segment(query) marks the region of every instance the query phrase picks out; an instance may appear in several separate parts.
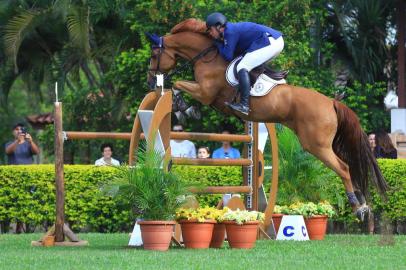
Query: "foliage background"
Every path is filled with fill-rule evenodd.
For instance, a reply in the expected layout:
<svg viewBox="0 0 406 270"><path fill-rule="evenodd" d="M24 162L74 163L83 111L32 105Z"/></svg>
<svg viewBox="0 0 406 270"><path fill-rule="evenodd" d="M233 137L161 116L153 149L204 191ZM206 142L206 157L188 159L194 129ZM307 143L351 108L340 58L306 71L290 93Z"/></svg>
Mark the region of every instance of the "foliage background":
<svg viewBox="0 0 406 270"><path fill-rule="evenodd" d="M285 50L272 64L275 68L290 69L289 80L291 84L309 87L332 97L336 91L346 91L348 97L344 102L357 112L366 131L389 127L389 114L383 110L382 98L387 89L396 78L394 57L397 45L389 39L394 27L394 1L324 0L279 0L231 1L197 0L187 1L171 0L151 1L129 0L34 0L0 1L0 88L1 114L0 138L4 143L11 138L10 128L16 121L23 120L27 115L50 112L54 98L54 82L58 80L60 88L59 94L64 106L64 129L88 131L129 131L139 104L147 91L146 78L150 49L143 32L155 32L163 36L177 23L189 17L204 19L210 12L221 11L232 21L252 21L268 25L284 32ZM188 122L187 130L213 132L218 132L224 127L240 133L244 127L236 118L220 115L204 105L202 109L203 120ZM102 141L74 141L66 144L66 163L92 163L100 155L98 148ZM48 129L39 133L31 129L43 150L41 161L52 162L52 132ZM115 156L124 162L127 158L128 142L115 141ZM194 79L190 69L176 78ZM201 142L213 148L218 146L213 143ZM2 154L0 161L6 162Z"/></svg>
<svg viewBox="0 0 406 270"><path fill-rule="evenodd" d="M139 105L147 91L146 78L150 53L150 46L145 37L144 32L153 32L163 35L168 33L173 26L185 19L192 17L203 19L213 11L223 12L231 21L251 21L268 25L284 32L285 50L272 64L273 68L289 69L289 83L314 89L332 98L337 91L345 91L347 96L344 102L357 113L366 132L389 128L389 113L383 109L383 97L388 89L392 89L397 77L395 56L397 45L393 37L395 30L395 1L364 0L254 0L250 1L206 0L153 0L149 1L129 0L19 0L15 1L0 1L0 122L0 140L3 144L11 139L11 126L18 121L25 121L27 115L51 112L55 98L54 83L58 81L60 98L64 107L64 130L129 132ZM350 214L342 193L342 184L337 180L333 187L323 183L331 183L315 176L329 175L329 171L309 155L300 150L292 134L291 139L285 139L286 149L296 149L296 154L289 157L304 161L300 177L293 177L286 174L281 176L281 200L317 200L332 190L328 197L341 209L344 219ZM202 121L188 121L186 131L220 132L224 127L234 133L242 133L243 125L237 118L221 115L206 106L202 106L186 96L187 101L200 107L202 114ZM95 140L91 141L65 141L65 164L92 164L100 155L99 147L104 141ZM85 214L76 212L68 213L72 219L73 227L78 228L86 224L96 227L104 223L104 214L96 211L116 207L112 201L99 199L94 208L88 205L72 206L71 209L86 209ZM44 167L32 168L15 178L14 171L0 181L11 181L3 194L15 204L17 199L30 205L29 183L21 182L22 176L42 171ZM28 129L41 146L40 163L53 163L53 130L50 125L43 130ZM238 170L211 169L212 178L198 179L211 182L224 174L228 174L230 181L236 185L240 179ZM127 162L129 142L125 141L108 141L114 143L114 158ZM81 188L103 180L93 180L97 171L89 170L89 180L79 177L73 179L76 194L81 194ZM30 211L37 208L44 212L29 218L34 222L44 222L52 211L50 205L32 205ZM51 184L43 174L37 179L29 178L40 187ZM188 70L173 79L193 79L193 70ZM72 204L90 200L88 193L71 200ZM122 225L107 224L101 231L119 230ZM11 214L11 218L27 218L30 212L19 212ZM4 148L0 147L0 164L6 164ZM220 144L211 142L199 142L214 149ZM318 193L307 192L315 187L321 187ZM112 217L122 220L126 218L116 213ZM44 186L48 197L52 186ZM211 202L211 197L201 197L202 201ZM181 173L191 172L199 169L191 168ZM72 175L86 174L85 169ZM166 86L170 89L171 83L167 81ZM90 212L96 219L89 219ZM377 207L386 207L376 202ZM234 147L243 148L240 143ZM15 192L23 190L21 194Z"/></svg>

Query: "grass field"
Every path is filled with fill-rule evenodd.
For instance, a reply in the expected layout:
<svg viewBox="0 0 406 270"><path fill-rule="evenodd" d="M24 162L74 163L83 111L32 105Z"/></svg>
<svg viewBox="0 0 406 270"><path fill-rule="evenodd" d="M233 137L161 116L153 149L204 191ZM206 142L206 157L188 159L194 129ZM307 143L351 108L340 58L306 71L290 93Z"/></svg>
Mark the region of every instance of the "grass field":
<svg viewBox="0 0 406 270"><path fill-rule="evenodd" d="M255 249L250 250L235 250L227 248L200 250L190 250L174 247L167 252L154 252L126 247L129 238L127 234L82 234L78 236L82 239L89 241L89 246L83 247L31 247L31 241L40 239L41 234L28 234L24 235L0 235L0 269L105 269L357 269L406 269L406 236L395 236L395 245L389 246L379 246L379 236L354 235L330 235L323 241L294 242L290 241L257 241Z"/></svg>

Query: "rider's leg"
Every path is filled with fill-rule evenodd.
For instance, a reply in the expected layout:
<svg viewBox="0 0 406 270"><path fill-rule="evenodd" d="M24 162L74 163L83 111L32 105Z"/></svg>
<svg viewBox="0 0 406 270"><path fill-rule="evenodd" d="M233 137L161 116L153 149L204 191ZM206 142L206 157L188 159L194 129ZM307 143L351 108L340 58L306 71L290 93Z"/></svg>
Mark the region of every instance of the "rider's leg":
<svg viewBox="0 0 406 270"><path fill-rule="evenodd" d="M249 104L250 86L250 82L249 73L247 69L244 68L238 71L238 73L239 86L240 98L240 103L232 104L228 105L233 109L236 110L244 114L248 115L249 111Z"/></svg>
<svg viewBox="0 0 406 270"><path fill-rule="evenodd" d="M240 103L236 104L230 104L231 108L240 112L244 114L248 114L249 108L250 85L249 72L254 68L266 62L275 57L283 50L284 44L283 38L281 37L275 40L271 36L269 39L270 45L254 51L248 53L244 56L240 62L237 67L238 78L239 82L239 89L241 97L240 99Z"/></svg>

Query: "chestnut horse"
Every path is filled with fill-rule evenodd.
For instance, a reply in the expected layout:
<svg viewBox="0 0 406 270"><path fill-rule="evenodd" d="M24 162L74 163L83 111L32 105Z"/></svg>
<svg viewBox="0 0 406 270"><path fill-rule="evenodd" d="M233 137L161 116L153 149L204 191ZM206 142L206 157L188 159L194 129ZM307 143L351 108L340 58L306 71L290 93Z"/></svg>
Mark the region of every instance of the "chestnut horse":
<svg viewBox="0 0 406 270"><path fill-rule="evenodd" d="M155 88L154 77L157 73L167 74L175 69L178 57L185 59L193 64L195 81L176 81L173 87L189 94L203 104L210 105L227 114L235 115L244 120L257 122L280 123L288 127L296 133L304 149L312 154L337 173L342 180L354 212L362 219L369 210L365 203L364 195L368 195L368 181L372 182L383 197L387 189L387 185L381 173L371 149L366 135L363 131L355 113L339 101L327 97L313 90L284 84L276 86L267 96L250 98L250 111L248 116L231 110L225 104L235 97L236 90L228 84L225 78L225 73L228 63L218 54L217 50L208 49L213 47L213 40L205 33L206 27L204 22L196 19L188 19L172 28L171 33L162 37L148 35L153 45L148 76L149 87Z"/></svg>

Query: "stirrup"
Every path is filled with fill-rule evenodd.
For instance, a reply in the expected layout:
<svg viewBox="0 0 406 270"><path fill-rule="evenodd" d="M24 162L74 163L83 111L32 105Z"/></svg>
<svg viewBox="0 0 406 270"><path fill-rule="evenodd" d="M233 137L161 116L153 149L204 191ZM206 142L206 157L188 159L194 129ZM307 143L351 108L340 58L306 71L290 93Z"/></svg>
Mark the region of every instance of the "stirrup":
<svg viewBox="0 0 406 270"><path fill-rule="evenodd" d="M235 110L243 114L248 115L249 113L249 107L244 105L240 103L236 104L227 104L228 106L234 110Z"/></svg>

